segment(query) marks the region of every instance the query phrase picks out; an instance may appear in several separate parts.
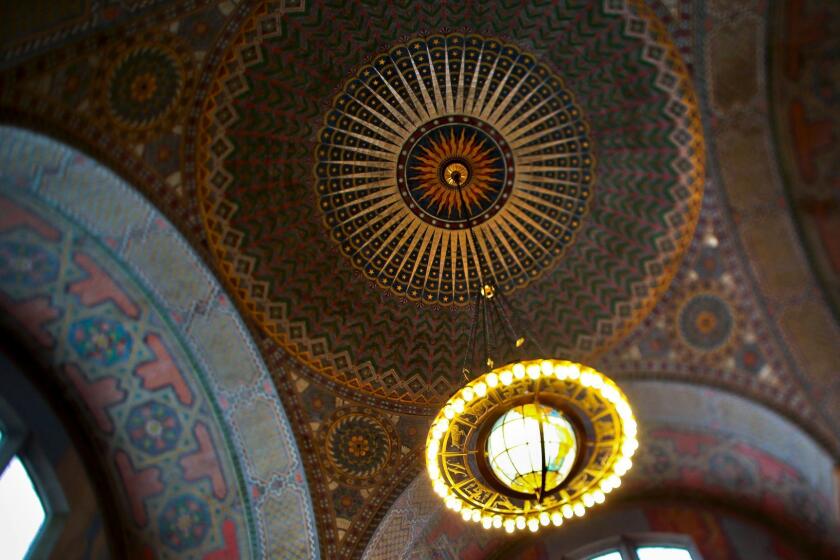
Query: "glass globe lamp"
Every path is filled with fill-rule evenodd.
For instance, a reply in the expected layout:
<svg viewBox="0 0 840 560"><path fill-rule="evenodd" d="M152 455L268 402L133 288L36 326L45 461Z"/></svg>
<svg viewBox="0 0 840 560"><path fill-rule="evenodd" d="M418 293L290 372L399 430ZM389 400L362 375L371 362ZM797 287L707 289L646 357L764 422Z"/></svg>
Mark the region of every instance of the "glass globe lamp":
<svg viewBox="0 0 840 560"><path fill-rule="evenodd" d="M540 497L560 486L569 475L577 457L578 445L575 430L564 414L555 408L538 403L528 403L511 408L496 420L487 439L486 449L489 465L496 478L513 491Z"/></svg>

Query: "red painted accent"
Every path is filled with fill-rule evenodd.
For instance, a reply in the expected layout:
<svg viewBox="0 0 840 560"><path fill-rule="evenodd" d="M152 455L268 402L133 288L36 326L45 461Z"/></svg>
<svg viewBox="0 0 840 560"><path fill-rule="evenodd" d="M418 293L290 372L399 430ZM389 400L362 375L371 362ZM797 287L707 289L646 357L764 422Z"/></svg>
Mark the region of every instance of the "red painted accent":
<svg viewBox="0 0 840 560"><path fill-rule="evenodd" d="M199 446L197 451L183 457L179 462L184 473L184 478L189 481L194 481L206 477L210 479L212 484L214 495L221 500L226 496L227 490L225 480L220 469L220 463L214 446L208 430L202 422L197 422L194 430L194 434Z"/></svg>
<svg viewBox="0 0 840 560"><path fill-rule="evenodd" d="M224 547L218 550L211 552L204 556L203 560L234 560L239 558L238 544L235 525L232 520L227 520L223 523L222 532L224 540Z"/></svg>
<svg viewBox="0 0 840 560"><path fill-rule="evenodd" d="M739 443L734 446L734 450L741 455L752 459L759 468L762 476L774 482L782 482L785 476L795 480L800 480L801 478L799 474L795 469L772 456L757 449L742 443Z"/></svg>
<svg viewBox="0 0 840 560"><path fill-rule="evenodd" d="M799 99L795 99L790 103L789 110L790 125L797 165L802 178L809 184L817 179L817 170L815 162L815 152L831 144L832 140L832 124L831 120L810 121L806 118L804 106Z"/></svg>
<svg viewBox="0 0 840 560"><path fill-rule="evenodd" d="M773 551L778 560L802 560L802 557L795 551L777 537L773 536L772 539L772 543Z"/></svg>
<svg viewBox="0 0 840 560"><path fill-rule="evenodd" d="M678 452L697 456L705 446L719 441L714 437L706 434L680 432L666 429L655 430L652 434L652 438L657 438L670 439L675 445Z"/></svg>
<svg viewBox="0 0 840 560"><path fill-rule="evenodd" d="M708 512L694 510L682 507L653 507L645 509L645 513L652 531L686 534L691 536L705 560L739 560L727 537L723 527L718 517Z"/></svg>
<svg viewBox="0 0 840 560"><path fill-rule="evenodd" d="M143 527L147 525L148 519L145 504L145 499L163 491L163 485L160 480L160 471L158 467L151 467L139 471L135 470L128 455L123 450L118 450L115 455L115 462L122 480L123 486L131 506L132 516L139 526Z"/></svg>
<svg viewBox="0 0 840 560"><path fill-rule="evenodd" d="M136 374L143 379L143 387L148 390L154 391L167 386L171 386L180 402L186 405L191 405L193 401L192 393L161 339L157 334L149 333L144 340L155 356L155 360L145 362L137 366Z"/></svg>
<svg viewBox="0 0 840 560"><path fill-rule="evenodd" d="M100 268L91 257L83 253L75 253L74 262L88 273L88 278L70 284L68 291L79 297L82 304L88 307L94 306L109 300L114 302L125 315L133 319L139 318L140 310L112 279L109 275Z"/></svg>
<svg viewBox="0 0 840 560"><path fill-rule="evenodd" d="M0 231L4 232L15 229L19 227L26 227L34 231L44 238L51 241L58 241L61 237L60 231L52 227L36 215L17 205L8 199L0 197Z"/></svg>
<svg viewBox="0 0 840 560"><path fill-rule="evenodd" d="M824 11L810 16L805 16L805 0L789 0L786 5L785 15L786 29L785 37L786 49L785 71L789 79L793 81L799 81L801 69L801 52L804 47L824 40L826 33L826 16Z"/></svg>
<svg viewBox="0 0 840 560"><path fill-rule="evenodd" d="M66 364L63 368L65 373L75 387L95 418L100 429L107 433L113 433L113 425L107 411L108 407L123 400L125 396L125 391L121 390L117 380L111 376L89 383L79 369L73 364Z"/></svg>
<svg viewBox="0 0 840 560"><path fill-rule="evenodd" d="M826 255L832 268L836 273L840 274L840 209L835 201L831 200L803 201L803 210L809 214L813 220ZM840 194L840 179L833 189Z"/></svg>
<svg viewBox="0 0 840 560"><path fill-rule="evenodd" d="M16 318L23 327L35 340L39 344L46 347L52 347L55 341L52 335L44 329L44 325L57 318L60 314L60 309L51 306L51 298L47 296L38 296L21 302L17 302L0 293L0 305L7 310L10 315Z"/></svg>

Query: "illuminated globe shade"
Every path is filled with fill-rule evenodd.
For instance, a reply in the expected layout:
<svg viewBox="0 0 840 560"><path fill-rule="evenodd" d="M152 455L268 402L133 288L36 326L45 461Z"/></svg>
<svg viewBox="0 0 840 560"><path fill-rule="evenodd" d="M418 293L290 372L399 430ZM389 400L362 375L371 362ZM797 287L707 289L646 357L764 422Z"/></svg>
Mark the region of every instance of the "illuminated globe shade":
<svg viewBox="0 0 840 560"><path fill-rule="evenodd" d="M557 409L538 403L530 403L511 408L495 421L487 440L487 455L491 469L500 482L516 492L540 496L553 490L563 483L569 475L576 459L578 446L574 429L566 417Z"/></svg>

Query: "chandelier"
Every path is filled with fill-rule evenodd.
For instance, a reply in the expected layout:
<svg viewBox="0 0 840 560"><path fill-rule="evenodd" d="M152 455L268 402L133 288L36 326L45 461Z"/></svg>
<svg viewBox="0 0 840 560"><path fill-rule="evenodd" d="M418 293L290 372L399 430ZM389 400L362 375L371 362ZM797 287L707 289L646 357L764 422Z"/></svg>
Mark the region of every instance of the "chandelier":
<svg viewBox="0 0 840 560"><path fill-rule="evenodd" d="M504 338L520 353L530 341L541 357L547 355L519 323L508 300L492 279L481 251L475 249L480 289L474 300L474 313L462 370L467 383L451 397L432 422L426 444L427 471L435 492L443 499L447 507L461 514L464 520L479 523L486 529L503 529L509 533L528 528L532 533L549 524L560 527L565 519L584 516L587 509L603 503L610 492L621 485L621 477L632 467L631 458L638 447L636 421L626 396L608 376L582 364L548 358L519 361L497 368L490 354L499 350L498 338ZM423 160L438 167L428 170L428 180L440 183L441 196L452 206L452 211L465 218L468 237L466 260L473 258L468 247L480 247L470 203L463 193L481 168L473 160L456 157ZM477 346L488 372L471 380L470 364L475 360Z"/></svg>
<svg viewBox="0 0 840 560"><path fill-rule="evenodd" d="M626 397L613 381L594 369L564 360L544 359L517 362L493 370L469 382L448 400L432 423L426 442L427 470L435 492L443 498L447 507L461 514L464 520L481 523L484 528L504 528L508 533L527 528L533 532L550 524L561 526L565 519L583 516L587 509L604 502L607 494L621 485L621 478L632 466L631 458L638 447L636 421Z"/></svg>

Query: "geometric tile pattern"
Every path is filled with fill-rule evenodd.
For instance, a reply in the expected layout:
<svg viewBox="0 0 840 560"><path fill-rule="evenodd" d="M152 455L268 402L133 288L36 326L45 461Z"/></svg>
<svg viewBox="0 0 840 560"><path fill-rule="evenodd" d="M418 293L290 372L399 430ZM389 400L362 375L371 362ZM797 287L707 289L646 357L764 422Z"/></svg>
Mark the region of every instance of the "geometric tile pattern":
<svg viewBox="0 0 840 560"><path fill-rule="evenodd" d="M324 165L315 166L316 138L327 117L322 107L334 98L334 81L318 77L369 71L380 100L387 88L366 65L367 58L381 52L376 45L423 32L430 26L483 26L491 31L485 36L511 35L507 42L557 46L540 50L539 65L559 74L575 101L571 114L585 117L595 162L592 206L575 237L559 260L542 277L510 294L535 332L545 333L542 343L556 353L586 356L600 351L641 321L667 286L691 237L700 207L705 160L699 116L686 69L661 24L642 2L604 1L587 7L573 6L546 10L534 4L502 4L494 10L451 10L433 3L422 7L384 3L363 13L346 6L309 2L301 13L287 14L288 23L268 38L260 36L262 16L256 11L226 53L210 84L195 138L195 180L206 228L206 236L220 271L240 305L274 341L322 376L395 410L431 409L459 385L461 351L472 313L467 310L441 311L371 287L368 277L335 253L337 248L322 221L327 219L316 196L313 172ZM396 262L405 258L422 278L434 265L432 229L424 230L387 254ZM404 122L417 110L435 96L434 78L404 82L392 76L390 89L405 91ZM342 252L359 250L356 266L363 267L365 238L354 233L368 218L356 217L337 234L359 245L341 244ZM486 251L513 263L517 239L500 236ZM417 58L418 72L435 70L435 77L459 72L457 63L429 65ZM494 110L498 95L509 93L516 99L518 87L497 87L481 114ZM442 100L427 111L451 115L453 102ZM383 234L381 247L385 250L401 228ZM502 43L487 38L485 58ZM376 29L376 39L355 32L362 28ZM527 177L529 165L523 158L516 166ZM481 108L484 97L476 86L476 107ZM380 56L373 68L388 73ZM430 22L416 16L419 11L432 13ZM457 35L429 41L461 41ZM536 229L537 219L519 217ZM527 243L544 242L533 233ZM385 210L369 223L386 219ZM441 98L448 91L440 77ZM396 192L394 208L403 207ZM323 20L333 21L325 34ZM497 362L510 358L500 351ZM502 51L520 53L521 46ZM343 9L347 16L331 17ZM466 254L455 247L451 255Z"/></svg>
<svg viewBox="0 0 840 560"><path fill-rule="evenodd" d="M0 294L5 322L17 327L55 376L57 391L69 395L97 445L113 496L124 513L130 548L163 558L231 558L263 556L271 539L290 539L301 558L318 557L313 515L300 460L291 431L267 371L229 301L186 244L150 206L111 173L80 154L44 137L6 127L0 129ZM272 413L259 425L233 423L240 410L256 410L254 403L264 403ZM270 446L247 445L265 454L258 472L243 453L243 442L254 441L254 429ZM227 344L218 348L202 336L214 319ZM261 503L281 498L283 505L266 520ZM107 199L121 222L101 218L113 214L100 205ZM239 379L230 379L230 371L243 372Z"/></svg>
<svg viewBox="0 0 840 560"><path fill-rule="evenodd" d="M315 374L255 329L256 351L233 307L196 256L209 256L195 190L195 142L211 83L206 71L250 62L257 49L228 49L244 33L254 46L282 35L297 37L309 4L300 0L240 2L176 1L166 3L93 1L89 20L80 21L51 1L20 4L34 15L44 5L34 39L18 42L15 28L0 65L0 112L4 118L47 130L94 155L125 178L158 208L154 212L144 203L114 204L112 176L86 159L60 150L17 150L1 169L30 178L21 182L39 186L39 194L67 212L115 254L162 307L210 383L178 383L160 359L146 362L137 381L146 392L174 394L179 407L202 401L202 387L216 393L243 476L256 511L253 539L264 550L285 545L271 533L301 521L273 503L306 502L299 460L306 461L324 556L334 557L360 550L418 463L410 454L429 427L422 407L406 406L402 416L371 409L394 407L381 399L360 398L352 387ZM700 224L675 279L654 310L629 334L593 363L620 380L634 377L679 380L721 387L772 407L840 456L840 390L834 341L840 334L809 264L788 193L795 199L801 182L786 192L784 180L803 163L816 162L821 186L836 161L825 147L824 105L833 90L810 86L831 76L831 71L814 71L814 59L805 60L795 94L807 91L800 114L769 88L782 75L766 65L787 59L785 52L767 52L768 44L800 26L815 30L801 36L834 40L831 19L822 15L819 0L768 3L682 0L650 0L645 2L665 26L699 94L708 144L709 166ZM150 30L156 38L171 35L189 51L183 63L197 70L194 92L154 134L124 136L100 107L101 81L127 37ZM324 463L321 434L333 413L349 402L385 418L398 432L390 465L376 473L374 486L352 487L341 483ZM324 55L323 80L334 94L357 65L351 45L364 44L368 52L385 52L392 44L382 38L390 22L374 25L385 3L365 3L364 9L339 12L338 19L363 21L329 37L335 22L321 20L314 45L333 38L341 48ZM730 338L710 352L679 334L680 306L701 292L728 304L734 323ZM462 30L500 37L532 52L540 39L536 29L554 16L552 3L494 3L512 15L501 28ZM125 422L114 422L107 404L124 398L126 387L109 378L91 380L76 366L62 370L72 388L96 405L91 419L95 434L125 430ZM125 299L85 258L70 263L87 275L72 288L83 306L113 305L128 318L145 312L145 303ZM186 467L211 495L239 491L233 480L202 475L199 465L212 461L216 431L181 422L181 436L194 442ZM43 297L10 303L35 343L51 348L58 340L48 325L61 319L61 310ZM219 546L208 558L226 558L241 547L241 534L232 520L212 531ZM334 302L338 319L364 312L355 299L374 289L346 275L349 296ZM113 466L135 479L139 488L153 489L161 481L122 453L113 456ZM799 126L808 141L788 151L782 126L775 144L767 107L774 107L776 124ZM446 27L447 9L417 9L412 15L429 34ZM263 441L271 423L277 421L278 446L246 456L254 441ZM388 339L397 351L434 342L389 332ZM166 340L138 340L132 333L132 352L162 353ZM22 215L16 223L54 241L60 233ZM294 450L273 385L279 388L303 456ZM0 265L6 272L23 249L20 244L0 248ZM48 261L33 259L42 275L30 276L33 285L58 271ZM313 133L322 125L326 103L308 117ZM801 53L824 52L816 43L789 45ZM818 211L827 200L822 186L815 203L803 208ZM306 100L286 95L286 114ZM297 85L296 75L273 90L275 94ZM305 524L311 551L316 548L311 520ZM185 243L160 216L167 216L186 237ZM383 385L400 390L401 379L394 374ZM432 369L422 355L410 358L424 370ZM457 347L457 326L443 336ZM566 354L567 345L559 344L550 350ZM259 26L242 25L253 14ZM339 252L329 255L333 264L343 260ZM248 422L261 428L244 435ZM786 176L778 172L780 155ZM0 199L0 215L9 214Z"/></svg>

